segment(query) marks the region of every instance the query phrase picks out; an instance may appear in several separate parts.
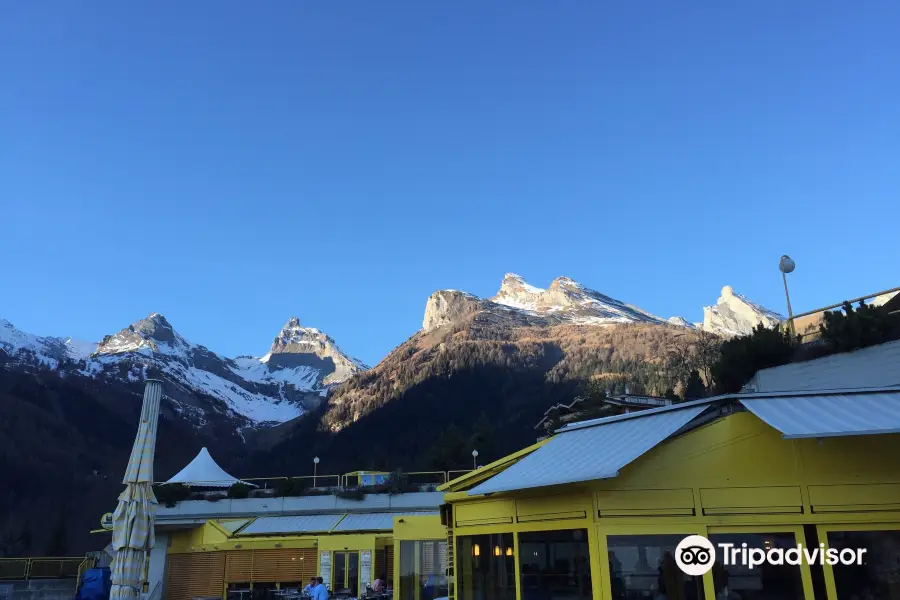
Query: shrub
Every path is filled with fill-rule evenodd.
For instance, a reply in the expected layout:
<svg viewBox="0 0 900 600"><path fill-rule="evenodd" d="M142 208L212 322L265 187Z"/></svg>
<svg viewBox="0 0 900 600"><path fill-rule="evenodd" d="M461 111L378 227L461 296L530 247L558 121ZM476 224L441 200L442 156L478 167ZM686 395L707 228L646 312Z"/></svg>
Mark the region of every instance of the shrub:
<svg viewBox="0 0 900 600"><path fill-rule="evenodd" d="M275 492L275 497L292 497L307 495L308 485L307 480L299 478L287 478L289 479L279 480L276 485Z"/></svg>
<svg viewBox="0 0 900 600"><path fill-rule="evenodd" d="M191 496L192 492L188 486L181 484L165 484L154 486L153 490L158 502L168 507L172 507L178 502L186 500Z"/></svg>
<svg viewBox="0 0 900 600"><path fill-rule="evenodd" d="M227 492L227 497L231 499L244 499L249 497L251 489L249 485L241 482L237 482L230 487Z"/></svg>
<svg viewBox="0 0 900 600"><path fill-rule="evenodd" d="M845 352L900 339L900 314L891 315L885 306L874 306L862 304L855 310L849 302L845 302L842 307L843 313L836 311L826 312L820 330L821 338L830 352Z"/></svg>
<svg viewBox="0 0 900 600"><path fill-rule="evenodd" d="M364 500L366 493L366 491L361 488L353 488L349 489L345 489L336 491L335 495L339 498L358 501Z"/></svg>

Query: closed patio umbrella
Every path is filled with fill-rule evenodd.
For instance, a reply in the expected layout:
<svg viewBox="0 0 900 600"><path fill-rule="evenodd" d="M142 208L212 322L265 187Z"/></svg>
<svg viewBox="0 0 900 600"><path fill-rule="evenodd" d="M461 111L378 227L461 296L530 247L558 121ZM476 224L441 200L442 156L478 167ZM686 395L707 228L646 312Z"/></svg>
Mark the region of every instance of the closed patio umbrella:
<svg viewBox="0 0 900 600"><path fill-rule="evenodd" d="M127 487L119 497L118 504L113 516L113 531L112 544L115 554L111 569L111 585L110 600L135 600L140 597L144 579L145 561L154 544L154 521L156 500L152 490L153 469L159 410L162 393L162 382L154 380L147 380L144 392L140 423L123 482Z"/></svg>

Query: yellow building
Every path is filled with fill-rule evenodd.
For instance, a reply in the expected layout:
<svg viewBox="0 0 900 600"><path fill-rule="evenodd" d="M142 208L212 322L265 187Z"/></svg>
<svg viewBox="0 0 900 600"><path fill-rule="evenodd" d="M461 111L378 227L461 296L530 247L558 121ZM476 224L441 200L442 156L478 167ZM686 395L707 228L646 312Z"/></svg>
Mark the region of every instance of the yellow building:
<svg viewBox="0 0 900 600"><path fill-rule="evenodd" d="M186 501L159 508L146 600L192 600L203 597L263 600L274 589L295 588L318 574L335 590L360 595L375 578L386 578L396 600L588 600L770 600L900 600L900 341L855 353L760 371L748 392L567 425L539 443L446 483L436 491L342 497L346 476L327 495ZM785 556L799 544L808 550L866 551L859 565L809 561L749 565L722 552L724 543L733 550ZM703 575L688 575L678 565L678 546L687 535L704 535L716 553ZM178 475L188 483L212 477L229 482L237 481L214 465L199 462ZM357 484L382 474L356 475Z"/></svg>
<svg viewBox="0 0 900 600"><path fill-rule="evenodd" d="M451 596L457 600L656 599L900 599L900 387L828 392L764 392L722 397L569 425L547 440L444 485L449 508L442 511L455 547ZM865 564L859 566L807 564L754 566L724 564L720 544L734 544L734 548L789 549L799 544L809 548L866 548ZM688 576L675 565L676 545L689 534L705 535L717 550L715 565L703 576Z"/></svg>
<svg viewBox="0 0 900 600"><path fill-rule="evenodd" d="M244 600L268 600L276 596L275 592L303 588L312 577L321 576L330 589L356 598L378 579L404 600L427 600L446 595L447 537L438 512L444 494L432 490L401 493L362 493L385 482L385 473L359 472L340 477L323 475L316 479L324 485L307 490L307 495L280 497L264 489L247 498L222 498L221 491L239 481L221 469L204 448L192 462L166 483L187 485L201 497L158 505L155 522L156 543L150 555L145 600L194 600L198 598L234 598ZM446 481L447 473L437 473L442 479ZM350 488L358 493L343 494Z"/></svg>

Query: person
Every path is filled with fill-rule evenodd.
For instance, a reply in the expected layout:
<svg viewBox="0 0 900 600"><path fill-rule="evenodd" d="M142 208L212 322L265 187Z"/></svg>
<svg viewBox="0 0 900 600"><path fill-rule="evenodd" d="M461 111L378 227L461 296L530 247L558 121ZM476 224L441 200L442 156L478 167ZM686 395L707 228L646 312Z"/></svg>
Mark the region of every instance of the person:
<svg viewBox="0 0 900 600"><path fill-rule="evenodd" d="M321 576L318 577L316 577L316 585L312 591L312 600L329 600L329 594Z"/></svg>
<svg viewBox="0 0 900 600"><path fill-rule="evenodd" d="M374 581L371 587L373 593L379 594L383 592L384 585L384 581L387 577L381 576Z"/></svg>
<svg viewBox="0 0 900 600"><path fill-rule="evenodd" d="M317 584L317 580L316 577L311 577L308 584L304 587L302 591L303 595L307 596L311 596L314 588Z"/></svg>

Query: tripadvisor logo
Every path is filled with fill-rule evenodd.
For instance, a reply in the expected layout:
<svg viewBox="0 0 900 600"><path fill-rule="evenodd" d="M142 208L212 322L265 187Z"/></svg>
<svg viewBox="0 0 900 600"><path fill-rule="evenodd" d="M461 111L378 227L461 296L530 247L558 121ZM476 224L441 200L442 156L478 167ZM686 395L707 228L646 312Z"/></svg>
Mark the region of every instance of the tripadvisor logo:
<svg viewBox="0 0 900 600"><path fill-rule="evenodd" d="M810 565L816 564L833 566L837 564L846 565L862 565L866 549L825 549L824 543L813 549L805 548L800 544L790 548L751 548L745 543L738 546L732 543L718 543L718 550L706 537L699 535L690 535L683 539L675 549L675 563L685 574L693 576L702 576L711 569L718 557L725 566L739 565L752 569L763 564L778 565L799 565L805 562Z"/></svg>

